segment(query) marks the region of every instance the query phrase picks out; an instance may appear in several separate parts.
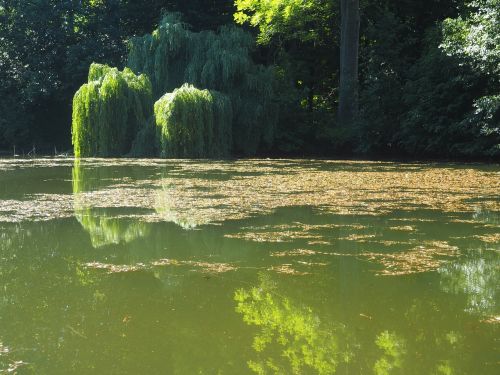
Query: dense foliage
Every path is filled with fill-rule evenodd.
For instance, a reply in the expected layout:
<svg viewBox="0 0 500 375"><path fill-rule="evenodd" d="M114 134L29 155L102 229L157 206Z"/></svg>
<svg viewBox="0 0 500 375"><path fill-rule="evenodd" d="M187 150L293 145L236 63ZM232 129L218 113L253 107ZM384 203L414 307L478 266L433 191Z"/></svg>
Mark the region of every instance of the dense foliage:
<svg viewBox="0 0 500 375"><path fill-rule="evenodd" d="M360 73L360 118L356 126L346 128L336 122L334 116L338 103L338 81L339 67L330 58L338 60L340 19L337 4L328 1L256 0L238 0L235 21L257 26L259 31L258 40L270 48L280 50L275 61L284 71L297 90L300 106L295 107L291 120L279 125L276 147L286 151L315 152L321 155L349 154L396 157L400 156L423 157L488 157L500 155L499 117L498 110L499 79L498 32L494 29L498 22L498 0L467 1L449 0L430 3L424 8L411 1L382 0L375 2L361 2ZM295 57L295 49L298 44L301 51L311 50L315 58L308 61L303 56ZM289 69L290 61L301 63L302 69ZM323 59L325 49L331 54ZM298 137L306 142L296 142Z"/></svg>
<svg viewBox="0 0 500 375"><path fill-rule="evenodd" d="M73 104L72 138L75 156L122 156L131 151L133 142L140 130L149 126L152 113L152 88L148 77L144 75L136 76L130 69L126 68L121 73L118 69L98 64L92 64L89 71L88 83L83 85L75 95Z"/></svg>
<svg viewBox="0 0 500 375"><path fill-rule="evenodd" d="M232 107L234 150L237 154L250 155L271 145L275 123L277 118L273 98L273 71L253 62L250 55L253 45L253 39L249 34L236 27L223 27L216 33L211 31L193 32L174 15L167 15L153 33L131 39L128 66L137 73L145 73L150 77L153 84L154 94L156 99L188 82L199 88L219 91L229 96ZM207 151L199 156L218 155L218 151ZM185 157L190 154L180 153ZM166 153L172 156L176 154Z"/></svg>
<svg viewBox="0 0 500 375"><path fill-rule="evenodd" d="M198 158L218 158L229 157L232 143L232 112L231 103L228 97L215 91L201 90L187 84L171 93L167 93L154 104L156 123L159 128L161 144L161 155L165 157Z"/></svg>
<svg viewBox="0 0 500 375"><path fill-rule="evenodd" d="M353 126L344 126L336 121L339 101L340 1L320 0L210 0L138 0L77 1L71 0L0 0L0 150L30 150L34 146L47 152L70 149L69 126L73 93L86 81L89 64L96 62L120 68L127 64L136 74L145 73L151 78L154 101L188 82L198 88L218 91L229 97L233 111L232 153L236 155L364 155L392 157L444 158L494 158L500 156L500 60L498 27L500 15L499 0L445 0L422 5L410 0L360 1L359 98L360 120ZM150 126L142 129L132 148L132 155L153 155L158 152L151 120ZM235 21L255 33L257 49L250 35L228 24ZM177 15L162 18L162 11L182 12L182 23ZM138 37L157 27L152 34Z"/></svg>
<svg viewBox="0 0 500 375"><path fill-rule="evenodd" d="M0 151L11 153L14 146L18 153L27 152L35 146L37 150L53 153L55 146L58 151L68 151L71 146L70 130L72 98L79 87L86 82L90 63L97 62L122 68L127 53L126 42L132 35L141 35L153 29L161 18L163 10L183 12L185 19L201 29L216 29L219 25L232 21L231 0L213 0L209 2L202 0L59 0L0 0Z"/></svg>

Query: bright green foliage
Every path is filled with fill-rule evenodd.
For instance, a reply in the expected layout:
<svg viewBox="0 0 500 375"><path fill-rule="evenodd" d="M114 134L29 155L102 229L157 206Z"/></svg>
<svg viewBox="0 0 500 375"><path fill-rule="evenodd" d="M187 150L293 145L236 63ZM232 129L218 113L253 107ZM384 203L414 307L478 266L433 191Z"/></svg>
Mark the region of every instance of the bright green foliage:
<svg viewBox="0 0 500 375"><path fill-rule="evenodd" d="M459 58L469 66L483 73L485 78L482 85L487 89L482 96L474 100L474 110L461 122L460 126L467 129L475 129L481 136L474 149L469 152L473 154L482 152L487 155L500 155L500 31L500 0L475 0L467 4L472 11L469 16L465 18L460 17L452 19L448 18L443 23L443 42L440 47L448 54Z"/></svg>
<svg viewBox="0 0 500 375"><path fill-rule="evenodd" d="M277 118L273 95L274 74L272 70L253 63L250 54L253 44L251 36L240 29L233 27L222 27L218 33L207 31L197 33L191 31L175 16L167 15L161 22L157 30L152 33L139 38L133 38L129 45L130 49L128 65L134 72L147 74L151 78L155 98L159 98L167 92L171 92L186 82L199 88L218 91L229 96L232 107L233 117L232 129L234 144L234 152L242 154L254 154L260 149L271 146L274 129ZM204 154L216 154L219 152L211 151Z"/></svg>
<svg viewBox="0 0 500 375"><path fill-rule="evenodd" d="M130 151L135 137L139 131L150 124L149 119L152 115L152 91L149 79L144 75L136 76L130 69L126 68L121 73L118 69L98 64L92 64L89 73L89 82L81 87L74 96L73 107L72 139L74 147L75 157L98 156L122 156Z"/></svg>
<svg viewBox="0 0 500 375"><path fill-rule="evenodd" d="M443 26L444 37L442 47L445 51L451 55L458 55L470 60L474 66L484 71L500 74L500 34L499 30L500 20L500 0L475 0L468 3L473 12L466 18L459 17L453 19L449 18L444 21Z"/></svg>
<svg viewBox="0 0 500 375"><path fill-rule="evenodd" d="M253 347L259 356L259 361L248 360L249 369L258 374L303 374L307 373L324 374L332 374L336 372L337 365L343 361L348 362L351 354L347 352L343 353L339 348L338 340L333 329L328 329L310 309L297 306L287 299L273 292L273 285L265 276L261 274L261 285L248 290L242 289L237 291L234 298L237 303L236 311L242 315L245 323L260 327L260 332L254 338ZM271 348L275 345L279 346L281 352L279 356Z"/></svg>
<svg viewBox="0 0 500 375"><path fill-rule="evenodd" d="M230 101L227 96L214 91L196 89L194 86L186 84L172 93L167 93L155 103L154 111L160 135L162 156L167 157L194 158L217 158L229 156L232 138L232 109Z"/></svg>
<svg viewBox="0 0 500 375"><path fill-rule="evenodd" d="M303 30L305 25L318 18L320 14L320 10L330 6L331 1L317 0L235 0L237 11L234 15L235 21L240 24L249 23L254 27L258 27L260 32L257 40L262 43L267 43L278 34L284 34L285 39L292 34L294 38L298 38L304 40L312 40L317 38L320 30L316 29Z"/></svg>

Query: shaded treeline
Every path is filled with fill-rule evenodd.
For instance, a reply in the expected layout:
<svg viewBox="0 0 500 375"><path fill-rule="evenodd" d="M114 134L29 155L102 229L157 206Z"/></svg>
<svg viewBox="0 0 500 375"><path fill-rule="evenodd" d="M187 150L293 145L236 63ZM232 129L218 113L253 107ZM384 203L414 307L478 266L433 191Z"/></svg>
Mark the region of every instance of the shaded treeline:
<svg viewBox="0 0 500 375"><path fill-rule="evenodd" d="M11 152L13 146L28 151L34 146L46 152L71 149L71 103L75 92L86 81L90 64L96 62L124 68L129 38L150 33L158 24L164 11L182 12L184 21L195 31L218 28L235 20L253 33L258 41L253 54L255 62L275 66L276 81L275 98L281 108L272 146L257 152L269 155L361 156L380 157L454 158L496 158L500 153L500 93L498 38L493 26L499 21L499 0L443 0L424 3L407 0L360 1L359 80L359 115L355 123L347 126L338 122L341 1L321 0L279 0L275 1L191 0L87 0L0 0L0 150Z"/></svg>

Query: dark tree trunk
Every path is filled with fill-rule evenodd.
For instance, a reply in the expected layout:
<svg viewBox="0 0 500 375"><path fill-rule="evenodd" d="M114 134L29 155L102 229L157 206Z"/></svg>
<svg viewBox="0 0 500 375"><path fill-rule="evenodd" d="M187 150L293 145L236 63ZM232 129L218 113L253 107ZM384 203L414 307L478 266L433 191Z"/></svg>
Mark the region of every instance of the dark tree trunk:
<svg viewBox="0 0 500 375"><path fill-rule="evenodd" d="M360 17L359 12L359 0L341 0L341 38L340 61L339 109L338 114L339 125L343 126L352 126L356 120L358 113L358 58Z"/></svg>

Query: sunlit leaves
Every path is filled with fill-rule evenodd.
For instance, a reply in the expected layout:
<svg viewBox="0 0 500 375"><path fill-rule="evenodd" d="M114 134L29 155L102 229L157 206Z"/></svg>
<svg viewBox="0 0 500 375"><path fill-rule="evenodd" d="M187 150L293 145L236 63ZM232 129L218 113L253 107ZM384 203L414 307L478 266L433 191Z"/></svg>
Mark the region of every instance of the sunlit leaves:
<svg viewBox="0 0 500 375"><path fill-rule="evenodd" d="M254 27L258 27L260 32L258 40L262 43L267 43L278 34L287 31L297 35L305 25L320 14L319 10L329 6L328 2L315 0L235 0L237 11L234 15L235 21L240 24L249 23ZM308 33L299 34L301 39L305 40L314 38L318 30L311 28ZM285 38L290 37L285 34Z"/></svg>
<svg viewBox="0 0 500 375"><path fill-rule="evenodd" d="M152 92L150 80L144 75L136 76L130 69L126 68L121 73L118 69L98 64L92 64L89 71L89 82L81 87L75 95L73 102L72 140L76 157L95 156L121 156L131 151L132 143L139 130L148 126L148 121L152 114Z"/></svg>
<svg viewBox="0 0 500 375"><path fill-rule="evenodd" d="M500 23L500 0L475 0L470 2L471 14L465 18L460 17L453 19L446 19L443 24L444 39L441 47L448 53L452 55L457 55L469 60L476 68L493 73L500 74L500 34L498 31Z"/></svg>
<svg viewBox="0 0 500 375"><path fill-rule="evenodd" d="M190 85L184 85L172 93L166 94L155 103L155 117L162 148L162 156L167 157L194 158L218 158L229 157L232 144L232 106L228 97L215 91L200 90Z"/></svg>

